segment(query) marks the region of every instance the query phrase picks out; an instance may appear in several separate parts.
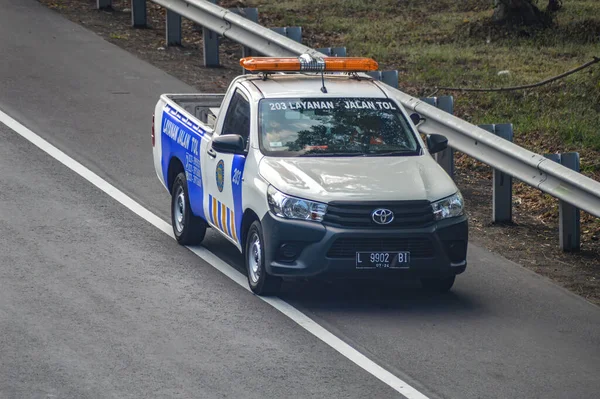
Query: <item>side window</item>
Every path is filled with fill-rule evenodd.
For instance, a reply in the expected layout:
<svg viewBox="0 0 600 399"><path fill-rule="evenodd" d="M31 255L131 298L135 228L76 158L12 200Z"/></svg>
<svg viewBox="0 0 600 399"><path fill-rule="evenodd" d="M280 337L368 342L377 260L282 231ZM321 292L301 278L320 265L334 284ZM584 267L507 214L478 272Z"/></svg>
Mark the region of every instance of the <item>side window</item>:
<svg viewBox="0 0 600 399"><path fill-rule="evenodd" d="M247 146L250 132L250 106L248 101L237 89L230 102L230 104L226 114L221 135L232 134L238 134L242 136Z"/></svg>

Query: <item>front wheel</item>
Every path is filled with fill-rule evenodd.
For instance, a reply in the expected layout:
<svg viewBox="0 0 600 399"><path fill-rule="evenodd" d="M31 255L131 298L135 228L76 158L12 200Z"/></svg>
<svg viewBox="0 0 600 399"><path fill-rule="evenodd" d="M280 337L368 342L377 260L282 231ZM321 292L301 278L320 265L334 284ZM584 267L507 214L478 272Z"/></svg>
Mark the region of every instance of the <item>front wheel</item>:
<svg viewBox="0 0 600 399"><path fill-rule="evenodd" d="M275 295L279 292L281 285L281 278L274 276L268 274L265 267L264 248L264 242L262 232L261 222L255 221L251 226L248 232L245 247L245 260L248 276L248 280L250 288L255 294L264 296Z"/></svg>
<svg viewBox="0 0 600 399"><path fill-rule="evenodd" d="M185 173L181 172L177 176L172 188L171 215L173 229L176 240L182 245L195 245L201 243L206 233L207 225L203 219L194 215L191 210L187 185L187 181Z"/></svg>
<svg viewBox="0 0 600 399"><path fill-rule="evenodd" d="M421 278L421 284L426 291L438 293L443 293L448 292L452 288L455 281L455 276L436 278Z"/></svg>

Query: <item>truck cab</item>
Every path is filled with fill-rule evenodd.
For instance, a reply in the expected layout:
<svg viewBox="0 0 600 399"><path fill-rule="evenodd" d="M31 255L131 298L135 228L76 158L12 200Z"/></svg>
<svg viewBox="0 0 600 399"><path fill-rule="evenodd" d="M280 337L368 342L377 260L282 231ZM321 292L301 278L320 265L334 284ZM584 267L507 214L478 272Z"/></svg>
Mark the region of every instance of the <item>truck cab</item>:
<svg viewBox="0 0 600 399"><path fill-rule="evenodd" d="M244 254L250 289L261 295L277 294L282 278L326 276L361 278L419 278L425 288L440 291L450 290L457 275L465 270L468 239L468 223L461 194L453 181L430 155L445 148L447 141L442 136L432 135L423 140L411 119L388 86L361 73L374 65L364 59L349 59L348 65L363 60L361 70L309 70L277 71L281 64L270 58L254 57L240 61L244 67L259 72L240 76L233 80L225 94L163 94L156 105L152 136L154 164L158 178L171 195L171 214L174 234L180 244L201 244L207 228L214 228ZM301 69L305 60L297 58Z"/></svg>

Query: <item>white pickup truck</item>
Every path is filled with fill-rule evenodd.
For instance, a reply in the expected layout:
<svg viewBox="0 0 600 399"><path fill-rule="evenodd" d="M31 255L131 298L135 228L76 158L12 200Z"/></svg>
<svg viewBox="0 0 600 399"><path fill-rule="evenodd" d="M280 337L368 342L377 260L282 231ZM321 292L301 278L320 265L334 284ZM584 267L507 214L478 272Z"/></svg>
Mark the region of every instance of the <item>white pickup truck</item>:
<svg viewBox="0 0 600 399"><path fill-rule="evenodd" d="M372 278L419 278L424 288L446 292L452 287L456 275L465 271L468 239L468 222L463 210L463 199L454 182L430 155L445 148L448 142L443 136L430 135L423 141L414 123L387 86L360 73L374 68L367 66L361 71L349 71L347 66L336 69L335 65L319 69L307 65L302 58L284 60L256 57L241 60L243 67L257 71L235 78L225 94L163 94L156 105L152 133L154 166L159 179L172 196L171 211L174 234L181 245L200 244L208 227L212 227L244 254L250 288L260 296L278 293L282 278L320 276Z"/></svg>

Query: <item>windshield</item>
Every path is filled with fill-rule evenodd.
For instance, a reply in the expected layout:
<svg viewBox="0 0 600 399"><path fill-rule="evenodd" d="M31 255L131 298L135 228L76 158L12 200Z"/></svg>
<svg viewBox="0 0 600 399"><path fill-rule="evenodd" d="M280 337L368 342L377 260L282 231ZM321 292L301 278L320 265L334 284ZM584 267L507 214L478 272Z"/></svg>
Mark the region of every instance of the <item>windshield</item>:
<svg viewBox="0 0 600 399"><path fill-rule="evenodd" d="M413 132L396 103L388 99L376 98L287 98L285 99L264 99L260 101L259 110L260 114L259 127L260 146L265 155L278 156L359 156L416 155L420 154L420 147Z"/></svg>

